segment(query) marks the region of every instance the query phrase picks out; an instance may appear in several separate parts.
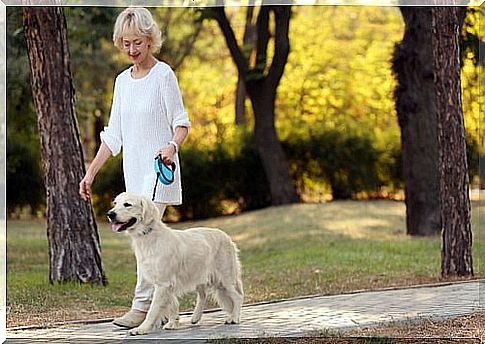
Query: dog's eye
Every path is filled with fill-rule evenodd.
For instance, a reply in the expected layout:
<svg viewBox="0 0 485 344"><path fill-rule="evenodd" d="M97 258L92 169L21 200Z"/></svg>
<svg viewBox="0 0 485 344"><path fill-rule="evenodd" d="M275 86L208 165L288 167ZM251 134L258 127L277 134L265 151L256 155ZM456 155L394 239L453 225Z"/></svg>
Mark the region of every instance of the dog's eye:
<svg viewBox="0 0 485 344"><path fill-rule="evenodd" d="M129 203L124 203L124 207L130 207L133 205Z"/></svg>

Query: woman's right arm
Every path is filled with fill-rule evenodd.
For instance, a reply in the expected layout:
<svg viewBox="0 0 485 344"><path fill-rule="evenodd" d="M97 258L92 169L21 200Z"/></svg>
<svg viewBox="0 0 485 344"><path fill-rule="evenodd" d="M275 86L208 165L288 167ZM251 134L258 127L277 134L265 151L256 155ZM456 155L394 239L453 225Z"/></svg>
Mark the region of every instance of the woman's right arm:
<svg viewBox="0 0 485 344"><path fill-rule="evenodd" d="M105 143L103 142L100 147L94 159L90 165L84 177L81 181L79 185L79 192L82 199L86 201L91 197L91 186L93 182L95 177L108 158L112 155L111 151Z"/></svg>
<svg viewBox="0 0 485 344"><path fill-rule="evenodd" d="M91 163L84 177L79 184L79 191L80 195L84 200L88 200L91 196L91 186L95 177L110 155L116 155L120 152L122 144L121 123L120 100L119 90L117 85L118 77L115 82L110 116L108 126L103 129L105 130L99 134L102 142L100 147L94 159Z"/></svg>

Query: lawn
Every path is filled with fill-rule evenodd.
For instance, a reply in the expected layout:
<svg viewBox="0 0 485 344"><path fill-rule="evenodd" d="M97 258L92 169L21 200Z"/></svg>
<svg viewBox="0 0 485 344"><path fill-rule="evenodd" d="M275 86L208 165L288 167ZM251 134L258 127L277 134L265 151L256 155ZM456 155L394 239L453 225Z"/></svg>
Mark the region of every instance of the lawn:
<svg viewBox="0 0 485 344"><path fill-rule="evenodd" d="M299 204L269 208L237 215L189 223L175 224L174 228L185 228L195 226L212 226L222 228L238 243L243 269L243 278L246 296L245 304L312 294L335 294L357 290L435 282L440 281L440 238L411 238L405 235L405 203L393 201L337 201L318 204ZM113 233L103 218L98 223L101 240L102 258L109 285L105 287L69 284L52 286L48 282L48 246L46 236L46 225L44 221L17 221L11 220L7 222L7 326L45 324L57 321L113 317L122 313L129 308L136 280L135 269L135 260L130 248L129 240L125 235ZM484 257L483 232L479 233L479 212L485 211L485 203L474 202L472 217L474 240L475 276L483 276L483 268L478 263L478 257ZM182 309L192 309L195 298L188 295L181 304Z"/></svg>

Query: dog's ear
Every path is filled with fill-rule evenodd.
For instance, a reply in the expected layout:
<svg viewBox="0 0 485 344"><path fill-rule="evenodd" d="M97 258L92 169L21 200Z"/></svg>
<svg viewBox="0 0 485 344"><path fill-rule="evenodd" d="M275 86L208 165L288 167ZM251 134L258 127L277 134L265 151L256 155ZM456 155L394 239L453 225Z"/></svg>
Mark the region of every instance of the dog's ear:
<svg viewBox="0 0 485 344"><path fill-rule="evenodd" d="M141 200L143 222L145 223L149 223L153 221L154 220L158 220L160 217L159 211L155 204L151 201L147 199L143 198Z"/></svg>

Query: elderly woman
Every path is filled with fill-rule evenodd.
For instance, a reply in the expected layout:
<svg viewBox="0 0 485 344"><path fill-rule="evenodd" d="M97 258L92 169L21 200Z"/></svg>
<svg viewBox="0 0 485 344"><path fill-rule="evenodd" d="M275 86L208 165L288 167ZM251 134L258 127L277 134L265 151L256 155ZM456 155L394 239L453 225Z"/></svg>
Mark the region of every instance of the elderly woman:
<svg viewBox="0 0 485 344"><path fill-rule="evenodd" d="M178 151L188 134L190 123L185 110L175 74L168 65L156 59L153 55L159 51L162 44L161 33L147 8L129 7L119 14L115 24L113 38L115 46L124 51L133 64L117 76L114 87L114 92L109 123L101 134L101 145L85 176L80 183L80 195L85 200L90 199L90 189L96 175L110 155L116 156L123 146L123 166L126 191L154 199L162 216L168 204L176 205L181 204L182 196ZM138 272L134 298L131 310L121 317L114 320L114 324L132 329L142 323L151 303L153 288ZM168 165L175 161L176 166L174 183L166 187L160 183L156 186L156 175L153 168L154 157L162 155L163 162Z"/></svg>

